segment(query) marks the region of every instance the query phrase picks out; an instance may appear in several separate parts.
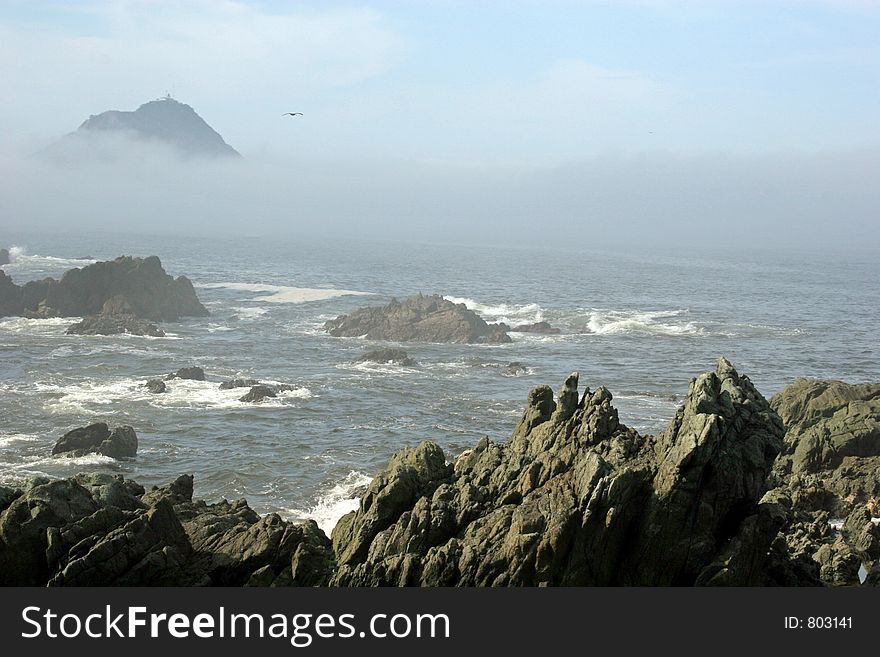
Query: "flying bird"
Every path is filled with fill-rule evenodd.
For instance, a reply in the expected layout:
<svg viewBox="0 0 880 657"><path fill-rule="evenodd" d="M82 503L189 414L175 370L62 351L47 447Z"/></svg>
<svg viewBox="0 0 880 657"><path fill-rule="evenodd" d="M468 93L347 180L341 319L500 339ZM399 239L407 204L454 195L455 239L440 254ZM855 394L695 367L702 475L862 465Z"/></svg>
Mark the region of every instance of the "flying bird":
<svg viewBox="0 0 880 657"><path fill-rule="evenodd" d="M282 114L282 116L301 116L304 114L301 112L289 112Z"/></svg>

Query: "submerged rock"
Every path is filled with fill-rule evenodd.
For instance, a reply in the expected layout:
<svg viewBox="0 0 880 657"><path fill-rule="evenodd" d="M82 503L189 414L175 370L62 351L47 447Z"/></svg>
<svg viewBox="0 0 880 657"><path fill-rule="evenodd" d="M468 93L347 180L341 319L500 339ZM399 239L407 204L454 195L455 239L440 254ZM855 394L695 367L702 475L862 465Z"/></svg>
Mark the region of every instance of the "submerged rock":
<svg viewBox="0 0 880 657"><path fill-rule="evenodd" d="M253 379L248 379L237 378L222 382L218 388L222 390L249 387L260 385L260 381Z"/></svg>
<svg viewBox="0 0 880 657"><path fill-rule="evenodd" d="M155 394L167 393L167 385L163 380L159 379L150 379L145 383L145 387L147 388L150 393Z"/></svg>
<svg viewBox="0 0 880 657"><path fill-rule="evenodd" d="M324 327L330 335L337 337L365 337L372 340L411 341L442 343L506 343L511 341L504 329L487 323L463 304L456 304L438 295L424 296L420 294L401 301L394 299L388 305L380 307L364 307L325 323Z"/></svg>
<svg viewBox="0 0 880 657"><path fill-rule="evenodd" d="M528 369L526 365L517 361L508 363L503 369L502 375L512 377L524 375L528 373Z"/></svg>
<svg viewBox="0 0 880 657"><path fill-rule="evenodd" d="M136 433L131 426L123 425L115 428L111 431L108 425L102 421L83 427L74 429L68 432L58 440L52 450L52 454L67 454L73 456L81 456L92 453L96 453L117 459L124 458L132 458L136 455L138 444Z"/></svg>
<svg viewBox="0 0 880 657"><path fill-rule="evenodd" d="M126 315L101 315L86 317L81 321L68 327L65 333L69 335L105 335L126 334L140 336L165 337L165 332L152 323L146 320L139 319L132 314Z"/></svg>
<svg viewBox="0 0 880 657"><path fill-rule="evenodd" d="M512 332L538 333L543 334L557 334L561 333L560 329L552 327L547 321L540 321L535 323L524 324L509 328L508 330Z"/></svg>
<svg viewBox="0 0 880 657"><path fill-rule="evenodd" d="M276 398L278 393L277 387L259 384L261 385L252 386L248 393L247 393L238 400L242 402L257 403L262 401L266 398Z"/></svg>
<svg viewBox="0 0 880 657"><path fill-rule="evenodd" d="M358 358L358 362L391 363L397 365L409 367L417 365L415 360L409 356L405 350L392 348L381 349L368 351Z"/></svg>
<svg viewBox="0 0 880 657"><path fill-rule="evenodd" d="M182 379L188 380L205 381L205 374L203 368L196 366L184 367L177 370L177 371L166 376L165 380Z"/></svg>

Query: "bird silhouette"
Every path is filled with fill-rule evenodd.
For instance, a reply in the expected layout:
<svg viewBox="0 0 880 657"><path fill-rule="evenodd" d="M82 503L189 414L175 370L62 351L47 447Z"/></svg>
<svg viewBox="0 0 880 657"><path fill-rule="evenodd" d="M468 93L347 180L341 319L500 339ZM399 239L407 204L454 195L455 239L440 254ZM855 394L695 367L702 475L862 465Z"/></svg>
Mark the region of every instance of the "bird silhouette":
<svg viewBox="0 0 880 657"><path fill-rule="evenodd" d="M289 112L282 114L282 116L301 116L304 114L301 112Z"/></svg>

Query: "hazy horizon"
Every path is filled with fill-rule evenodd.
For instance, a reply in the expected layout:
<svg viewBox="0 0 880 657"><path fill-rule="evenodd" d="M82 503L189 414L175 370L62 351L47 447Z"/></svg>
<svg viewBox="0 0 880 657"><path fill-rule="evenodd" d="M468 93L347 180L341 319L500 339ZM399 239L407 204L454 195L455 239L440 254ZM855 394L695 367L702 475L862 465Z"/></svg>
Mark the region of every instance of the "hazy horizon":
<svg viewBox="0 0 880 657"><path fill-rule="evenodd" d="M8 2L0 10L0 64L6 95L0 111L0 216L8 230L111 230L149 233L273 235L429 241L592 246L625 250L628 245L872 249L880 245L880 140L876 125L880 94L880 3L866 0L782 0L775 2L570 1L472 5L453 1L296 4L278 2L97 0L89 3ZM166 93L191 106L245 158L239 162L187 161L158 146L132 148L124 139L112 143L114 157L61 167L33 155L95 114L111 109L129 110ZM285 111L302 111L302 118L280 117Z"/></svg>

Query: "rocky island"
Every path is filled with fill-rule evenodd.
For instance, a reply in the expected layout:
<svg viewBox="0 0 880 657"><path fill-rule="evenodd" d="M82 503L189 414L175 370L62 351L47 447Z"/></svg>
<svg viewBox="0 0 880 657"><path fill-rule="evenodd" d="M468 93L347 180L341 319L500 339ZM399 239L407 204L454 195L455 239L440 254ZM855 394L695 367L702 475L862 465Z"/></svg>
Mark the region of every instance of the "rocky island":
<svg viewBox="0 0 880 657"><path fill-rule="evenodd" d="M424 296L420 294L401 301L393 299L388 305L364 307L326 322L323 327L333 337L364 337L368 339L403 342L411 341L420 342L471 344L478 343L500 344L511 342L510 337L503 327L489 324L478 315L463 304L454 303L438 295Z"/></svg>
<svg viewBox="0 0 880 657"><path fill-rule="evenodd" d="M687 398L663 433L643 436L621 422L608 389L580 389L579 375L572 373L555 395L547 385L533 388L521 418L506 443L485 439L452 460L437 444L428 441L400 450L365 490L357 510L340 519L329 540L314 522L293 523L273 514L260 517L243 501L212 504L193 500L191 475L150 491L118 475L83 475L62 481L35 480L22 490L0 487L0 582L23 585L294 585L375 586L700 585L851 585L880 583L880 536L877 525L877 501L880 496L880 385L855 386L837 382L800 380L769 401L724 358L715 369L691 381Z"/></svg>
<svg viewBox="0 0 880 657"><path fill-rule="evenodd" d="M85 317L82 321L72 325L67 330L68 334L89 335L107 335L121 333L162 337L165 333L151 322L177 321L186 316L204 317L208 315L207 309L201 304L189 279L184 276L173 277L166 273L158 257L152 256L144 258L123 256L111 261L97 262L88 266L69 270L59 280L48 278L18 286L0 269L0 316L22 316L32 318L65 317Z"/></svg>

